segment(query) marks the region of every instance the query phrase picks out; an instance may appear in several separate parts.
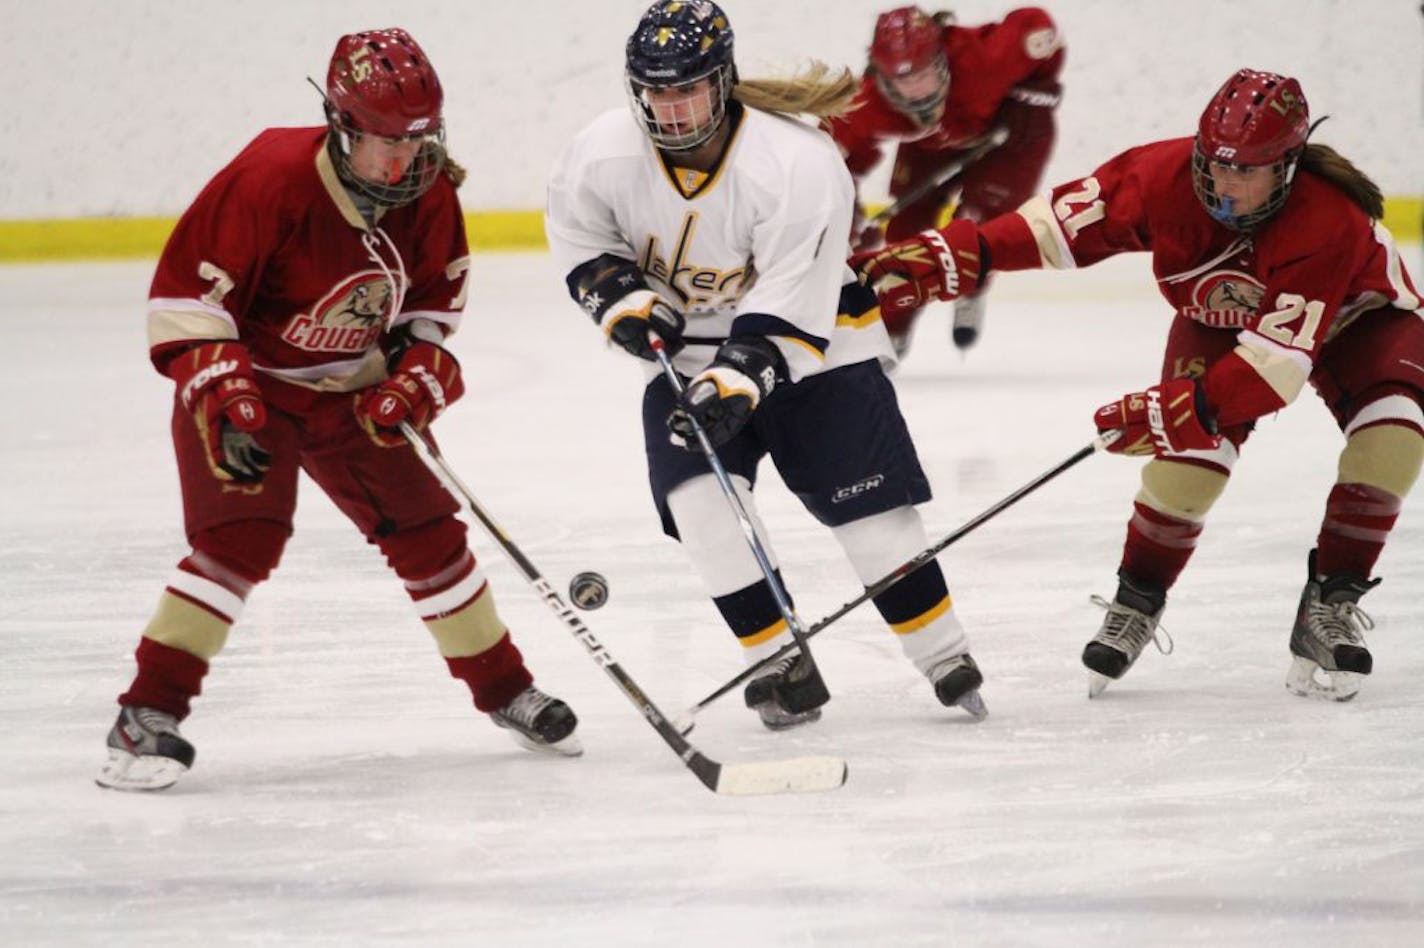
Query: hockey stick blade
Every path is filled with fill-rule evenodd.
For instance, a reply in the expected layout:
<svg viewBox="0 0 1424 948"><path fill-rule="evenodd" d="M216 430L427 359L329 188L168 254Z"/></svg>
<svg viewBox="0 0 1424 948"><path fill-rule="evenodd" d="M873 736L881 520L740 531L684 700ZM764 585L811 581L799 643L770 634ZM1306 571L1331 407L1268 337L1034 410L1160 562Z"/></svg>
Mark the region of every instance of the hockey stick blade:
<svg viewBox="0 0 1424 948"><path fill-rule="evenodd" d="M816 756L763 762L752 762L712 765L711 782L705 774L694 767L694 772L715 792L722 795L739 796L819 792L838 788L846 782L848 771L847 763L838 757Z"/></svg>
<svg viewBox="0 0 1424 948"><path fill-rule="evenodd" d="M406 421L399 428L419 458L456 500L463 500L487 534L499 545L528 583L560 619L597 665L607 674L677 756L710 791L725 795L745 795L814 792L837 788L845 783L848 768L844 760L828 756L756 762L724 764L708 757L689 743L635 682L492 517L444 459L437 448Z"/></svg>

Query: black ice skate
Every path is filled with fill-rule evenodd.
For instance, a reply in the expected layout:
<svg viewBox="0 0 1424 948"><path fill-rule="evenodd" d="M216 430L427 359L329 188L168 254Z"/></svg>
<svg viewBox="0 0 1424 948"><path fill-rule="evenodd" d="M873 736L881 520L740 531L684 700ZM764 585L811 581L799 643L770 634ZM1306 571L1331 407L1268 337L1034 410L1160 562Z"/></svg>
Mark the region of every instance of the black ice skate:
<svg viewBox="0 0 1424 948"><path fill-rule="evenodd" d="M1289 643L1293 658L1285 686L1296 695L1346 702L1354 697L1362 684L1361 679L1372 671L1372 657L1364 641L1363 632L1373 628L1374 622L1357 604L1359 599L1381 580L1367 581L1361 577L1343 574L1324 578L1316 573L1316 551L1312 550L1308 558L1308 578L1302 593Z"/></svg>
<svg viewBox="0 0 1424 948"><path fill-rule="evenodd" d="M166 789L190 768L195 758L195 747L180 735L175 716L155 709L144 707L123 707L107 738L108 760L95 780L100 786L127 791L150 791Z"/></svg>
<svg viewBox="0 0 1424 948"><path fill-rule="evenodd" d="M508 729L516 742L530 750L567 756L580 756L584 751L574 732L577 726L577 717L566 703L543 692L531 685L502 708L490 713L491 720L499 727Z"/></svg>
<svg viewBox="0 0 1424 948"><path fill-rule="evenodd" d="M979 691L984 679L973 658L967 653L937 663L927 673L933 685L936 696L945 707L960 707L977 720L983 720L988 713Z"/></svg>
<svg viewBox="0 0 1424 948"><path fill-rule="evenodd" d="M1135 663L1149 641L1154 642L1163 654L1170 654L1173 648L1172 640L1158 624L1165 606L1166 592L1162 588L1136 579L1120 572L1118 589L1113 602L1109 603L1100 596L1093 595L1092 602L1108 611L1096 636L1086 645L1082 655L1082 662L1090 671L1089 698L1099 696L1110 682L1119 678Z"/></svg>
<svg viewBox="0 0 1424 948"><path fill-rule="evenodd" d="M770 664L747 684L744 695L746 705L758 712L764 725L770 730L783 730L818 720L821 716L820 707L828 701L830 696L818 669L804 659L799 651L794 651Z"/></svg>

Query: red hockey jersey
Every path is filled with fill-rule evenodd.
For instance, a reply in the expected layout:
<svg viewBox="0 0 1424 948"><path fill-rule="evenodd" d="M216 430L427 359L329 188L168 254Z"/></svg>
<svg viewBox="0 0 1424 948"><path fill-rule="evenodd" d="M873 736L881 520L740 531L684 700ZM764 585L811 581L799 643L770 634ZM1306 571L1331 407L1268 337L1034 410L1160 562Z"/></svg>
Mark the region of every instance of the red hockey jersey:
<svg viewBox="0 0 1424 948"><path fill-rule="evenodd" d="M266 129L211 180L180 219L161 256L150 290L148 317L150 346L155 365L162 369L170 355L197 339L236 339L248 346L257 370L293 383L330 391L349 391L377 381L384 373L381 339L390 328L420 317L439 323L447 334L457 328L464 300L469 259L461 208L452 183L442 175L432 189L410 205L379 211L370 227L339 181L325 145L326 128Z"/></svg>
<svg viewBox="0 0 1424 948"><path fill-rule="evenodd" d="M826 126L845 155L849 169L857 177L870 171L881 159L883 143L913 143L914 149L935 152L972 148L991 128L1003 102L1019 95L1029 105L1056 105L1057 75L1063 61L1061 37L1049 15L1039 7L1014 10L1001 21L973 28L947 25L942 36L951 79L943 116L936 126L920 127L889 103L879 90L873 73L863 77L853 108L841 117L828 121Z"/></svg>
<svg viewBox="0 0 1424 948"><path fill-rule="evenodd" d="M1250 405L1222 406L1228 415L1256 416L1291 401L1305 382L1323 346L1355 318L1386 305L1417 312L1422 302L1404 269L1392 235L1335 185L1305 170L1297 171L1290 195L1279 212L1250 234L1237 233L1209 217L1191 185L1193 139L1183 138L1141 146L1114 157L1090 175L1053 188L1048 198L1034 198L1017 211L983 225L993 270L1084 267L1124 251L1151 251L1157 286L1179 317L1240 333L1238 351L1280 399L1275 405L1243 392Z"/></svg>

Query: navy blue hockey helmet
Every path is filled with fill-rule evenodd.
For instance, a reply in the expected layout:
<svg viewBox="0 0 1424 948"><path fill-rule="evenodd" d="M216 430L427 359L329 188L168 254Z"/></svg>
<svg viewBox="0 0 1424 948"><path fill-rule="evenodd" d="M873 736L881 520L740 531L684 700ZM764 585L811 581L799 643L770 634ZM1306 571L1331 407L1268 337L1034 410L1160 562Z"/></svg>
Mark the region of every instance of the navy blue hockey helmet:
<svg viewBox="0 0 1424 948"><path fill-rule="evenodd" d="M726 105L737 79L733 56L733 32L726 14L712 0L658 0L643 15L626 45L626 85L633 112L657 147L672 151L687 151L702 145L714 135L726 116ZM685 98L680 102L673 101L675 90L697 84L702 79L711 80L704 99Z"/></svg>

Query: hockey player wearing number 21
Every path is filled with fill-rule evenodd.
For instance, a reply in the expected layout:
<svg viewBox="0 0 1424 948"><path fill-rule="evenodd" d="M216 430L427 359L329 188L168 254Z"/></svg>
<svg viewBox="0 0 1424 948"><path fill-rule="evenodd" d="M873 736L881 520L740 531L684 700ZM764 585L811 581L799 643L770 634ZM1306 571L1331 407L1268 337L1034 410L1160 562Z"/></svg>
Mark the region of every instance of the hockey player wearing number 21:
<svg viewBox="0 0 1424 948"><path fill-rule="evenodd" d="M463 393L460 366L443 342L459 323L466 290L468 251L456 188L464 173L445 155L442 86L423 50L404 30L387 28L343 36L331 57L325 91L326 127L267 129L210 181L180 220L161 256L150 292L148 324L153 364L176 383L172 429L191 553L179 563L137 648L138 670L108 738L109 760L98 779L102 786L134 790L162 789L192 765L195 749L177 730L251 592L275 568L292 527L299 469L306 472L382 553L399 576L453 676L468 685L476 707L530 748L577 754L576 717L564 703L539 690L496 612L491 592L465 538L455 502L397 429L404 422L421 431Z"/></svg>
<svg viewBox="0 0 1424 948"><path fill-rule="evenodd" d="M756 521L752 493L758 463L769 453L788 487L837 540L863 583L875 581L928 545L915 505L931 495L883 364L893 357L873 299L845 266L853 199L853 184L833 142L793 114L824 115L846 105L856 87L849 73L831 77L820 63L790 80L740 80L734 60L732 28L716 3L661 0L648 8L626 45L626 90L632 107L608 111L579 133L557 162L549 184L546 227L553 255L571 294L601 328L609 344L647 362L642 421L653 498L666 533L679 540L752 665L791 642L791 632L777 570L760 562L696 433L695 420L733 481L749 522ZM942 704L982 714L981 681L937 563L931 563L874 599L877 607ZM829 695L815 667L800 650L791 650L751 678L744 696L770 729L815 721ZM679 398L658 357L668 354L686 392Z"/></svg>
<svg viewBox="0 0 1424 948"><path fill-rule="evenodd" d="M1313 128L1303 90L1294 78L1244 68L1227 80L1202 113L1196 136L1139 146L1113 158L1099 169L982 226L963 220L852 260L878 286L882 307L901 308L972 292L990 271L1085 266L1121 252L1151 251L1159 289L1175 309L1158 383L1101 407L1097 427L1126 431L1112 451L1155 455L1144 467L1119 570L1119 587L1100 630L1082 653L1094 695L1127 671L1151 640L1166 652L1172 645L1160 623L1168 592L1186 563L1256 421L1293 401L1308 381L1332 414L1345 439L1288 642L1293 657L1286 684L1296 694L1345 700L1354 697L1373 662L1363 635L1374 623L1358 602L1379 580L1370 576L1424 461L1424 310L1382 217L1382 198L1373 182L1331 147L1306 141Z"/></svg>

